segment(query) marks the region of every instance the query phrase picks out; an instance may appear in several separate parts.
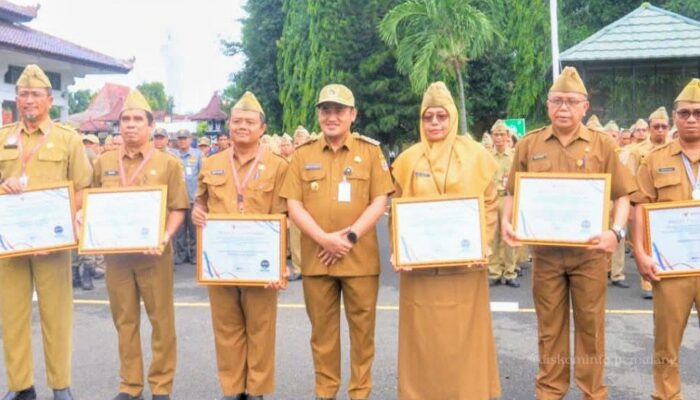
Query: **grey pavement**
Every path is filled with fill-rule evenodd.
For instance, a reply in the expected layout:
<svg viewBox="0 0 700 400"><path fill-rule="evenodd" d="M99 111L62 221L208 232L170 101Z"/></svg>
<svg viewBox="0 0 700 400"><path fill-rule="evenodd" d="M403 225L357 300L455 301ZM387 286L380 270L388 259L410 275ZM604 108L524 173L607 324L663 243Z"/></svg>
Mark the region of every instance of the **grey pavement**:
<svg viewBox="0 0 700 400"><path fill-rule="evenodd" d="M634 260L628 259L626 270L631 289L609 288L606 332L608 361L606 375L611 399L648 399L653 387L650 361L653 344L652 302L641 299ZM221 394L217 379L215 356L206 288L197 286L194 281L194 266L180 264L176 269L176 319L178 339L178 362L173 399L211 400L220 398ZM118 371L117 338L112 322L103 281L97 281L96 290L88 292L76 289L73 365L73 393L81 400L109 400L116 394L119 382ZM503 399L533 399L537 359L536 318L532 309L530 269L526 269L521 288L515 289L503 286L492 288L491 296L495 309L508 309L512 311L494 311L493 316L498 353ZM310 327L303 305L301 281L290 282L290 288L280 294L277 331L276 392L267 399L313 399L313 368L309 344ZM384 218L378 226L382 252L382 270L376 333L376 356L373 370L374 384L372 399L396 399L396 358L398 331L398 279L388 263L386 222ZM690 318L682 349L683 391L686 399L700 399L700 338L697 314ZM38 314L35 308L33 327L35 377L40 399L52 399L46 384ZM348 351L347 325L343 318L343 382L338 399L346 399L349 360ZM149 340L150 326L143 310L142 317L142 339L146 367L150 358ZM6 390L5 365L0 362L0 390ZM577 399L581 396L574 384L572 370L572 388L566 399Z"/></svg>

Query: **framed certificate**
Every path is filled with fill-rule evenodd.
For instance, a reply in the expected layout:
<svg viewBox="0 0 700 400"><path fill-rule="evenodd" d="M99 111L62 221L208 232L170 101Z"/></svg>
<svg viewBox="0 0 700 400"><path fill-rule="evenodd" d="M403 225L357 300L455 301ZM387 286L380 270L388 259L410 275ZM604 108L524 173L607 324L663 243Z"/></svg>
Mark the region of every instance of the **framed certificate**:
<svg viewBox="0 0 700 400"><path fill-rule="evenodd" d="M53 184L32 188L20 194L0 194L0 258L67 249L77 248L77 240L73 222L75 208L73 186L71 182Z"/></svg>
<svg viewBox="0 0 700 400"><path fill-rule="evenodd" d="M683 276L700 275L700 201L684 201L682 202L668 202L642 205L643 209L645 238L645 250L656 262L660 271L657 275L661 278Z"/></svg>
<svg viewBox="0 0 700 400"><path fill-rule="evenodd" d="M286 217L280 214L270 215L244 214L235 215L209 214L205 228L197 227L197 283L207 285L264 286L271 282L285 280L286 260Z"/></svg>
<svg viewBox="0 0 700 400"><path fill-rule="evenodd" d="M113 254L142 252L151 248L162 248L161 243L164 237L166 217L167 187L163 185L125 188L106 188L86 189L84 193L82 226L79 247L79 254Z"/></svg>
<svg viewBox="0 0 700 400"><path fill-rule="evenodd" d="M398 198L392 200L392 226L395 264L402 267L423 268L462 266L473 264L481 264L487 261L487 245L483 199L478 197L436 197L419 198Z"/></svg>
<svg viewBox="0 0 700 400"><path fill-rule="evenodd" d="M586 247L592 245L587 241L591 236L604 232L609 228L611 179L610 174L536 173L516 173L513 215L513 228L519 241L525 244L576 247Z"/></svg>

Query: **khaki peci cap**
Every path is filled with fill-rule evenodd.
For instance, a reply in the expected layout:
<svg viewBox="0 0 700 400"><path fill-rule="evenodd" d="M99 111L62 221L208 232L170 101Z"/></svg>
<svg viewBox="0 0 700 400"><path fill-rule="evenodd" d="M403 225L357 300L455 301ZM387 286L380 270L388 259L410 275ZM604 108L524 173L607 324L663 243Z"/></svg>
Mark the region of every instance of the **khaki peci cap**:
<svg viewBox="0 0 700 400"><path fill-rule="evenodd" d="M205 137L201 137L198 142L198 146L211 146L211 142L209 138Z"/></svg>
<svg viewBox="0 0 700 400"><path fill-rule="evenodd" d="M261 105L255 95L251 91L246 91L241 97L238 102L234 105L232 109L245 111L249 111L258 112L263 115L265 114Z"/></svg>
<svg viewBox="0 0 700 400"><path fill-rule="evenodd" d="M18 79L16 83L16 87L33 88L52 88L49 78L39 66L35 64L28 64Z"/></svg>
<svg viewBox="0 0 700 400"><path fill-rule="evenodd" d="M586 127L593 129L598 129L602 131L603 127L598 117L595 114L590 117L586 123Z"/></svg>
<svg viewBox="0 0 700 400"><path fill-rule="evenodd" d="M129 93L124 103L122 108L122 112L129 110L142 110L148 113L152 114L152 110L149 104L146 99L140 91L136 89L132 89Z"/></svg>
<svg viewBox="0 0 700 400"><path fill-rule="evenodd" d="M649 120L656 119L665 120L669 120L669 115L665 107L660 107L652 113L650 114L649 119Z"/></svg>
<svg viewBox="0 0 700 400"><path fill-rule="evenodd" d="M560 76L555 81L548 92L570 92L579 93L588 96L588 93L582 80L576 68L568 66L564 68Z"/></svg>
<svg viewBox="0 0 700 400"><path fill-rule="evenodd" d="M498 129L508 130L508 127L507 127L502 119L498 119L493 125L491 128L491 132L493 132Z"/></svg>
<svg viewBox="0 0 700 400"><path fill-rule="evenodd" d="M87 141L94 144L99 144L99 138L94 134L85 134L82 139L83 141Z"/></svg>
<svg viewBox="0 0 700 400"><path fill-rule="evenodd" d="M355 108L355 99L351 90L345 86L340 84L328 84L320 92L317 104L316 105L318 106L324 103L334 103Z"/></svg>
<svg viewBox="0 0 700 400"><path fill-rule="evenodd" d="M675 104L682 101L695 103L700 102L700 79L695 78L690 81L681 92L675 100Z"/></svg>
<svg viewBox="0 0 700 400"><path fill-rule="evenodd" d="M153 134L154 138L156 136L168 137L168 134L165 128L156 128Z"/></svg>

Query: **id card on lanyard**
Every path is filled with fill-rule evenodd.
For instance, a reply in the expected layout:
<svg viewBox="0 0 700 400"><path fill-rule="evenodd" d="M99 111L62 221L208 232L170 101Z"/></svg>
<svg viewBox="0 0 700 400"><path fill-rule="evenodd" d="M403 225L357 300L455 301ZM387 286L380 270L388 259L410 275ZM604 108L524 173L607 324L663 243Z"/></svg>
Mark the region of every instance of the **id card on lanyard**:
<svg viewBox="0 0 700 400"><path fill-rule="evenodd" d="M21 131L21 126L19 123L13 135L15 141L16 141L21 160L21 174L19 180L20 184L26 189L28 185L27 166L29 162L35 156L46 141L52 130L53 126L52 122L49 121L47 130L38 141L32 149L25 153L20 135Z"/></svg>

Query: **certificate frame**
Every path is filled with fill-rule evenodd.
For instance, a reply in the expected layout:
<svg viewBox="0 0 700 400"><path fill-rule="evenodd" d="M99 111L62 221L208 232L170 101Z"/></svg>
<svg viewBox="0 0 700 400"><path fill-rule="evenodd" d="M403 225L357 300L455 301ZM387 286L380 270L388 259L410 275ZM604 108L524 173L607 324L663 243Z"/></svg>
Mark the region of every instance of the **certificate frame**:
<svg viewBox="0 0 700 400"><path fill-rule="evenodd" d="M652 245L652 236L650 220L650 214L655 211L662 210L682 209L695 208L700 209L700 201L675 201L673 202L666 202L642 204L644 242L643 242L645 253L653 258ZM661 279L666 278L700 276L700 269L696 270L668 271L660 271L655 274Z"/></svg>
<svg viewBox="0 0 700 400"><path fill-rule="evenodd" d="M483 197L479 196L427 196L423 197L404 197L392 199L391 211L392 213L391 224L392 222L391 238L394 251L395 263L397 267L406 267L418 269L431 268L439 268L465 266L484 264L488 262L488 248L489 244L486 235L485 207ZM441 202L460 201L461 200L477 200L479 213L479 232L481 244L481 257L477 258L453 259L437 259L429 261L413 262L401 260L401 255L399 239L399 234L401 227L401 221L399 208L404 204L413 204Z"/></svg>
<svg viewBox="0 0 700 400"><path fill-rule="evenodd" d="M71 226L70 228L73 234L73 242L61 245L37 247L15 251L11 251L0 253L0 258L8 258L33 254L41 252L50 252L74 249L78 247L78 232L76 232L74 225L75 220L76 208L74 186L71 181L64 181L62 182L33 186L23 191L26 192L24 193L56 189L66 189L68 192L68 197L71 216ZM12 194L0 191L0 196L12 196Z"/></svg>
<svg viewBox="0 0 700 400"><path fill-rule="evenodd" d="M588 247L595 244L590 242L552 238L524 238L517 235L520 220L519 216L521 205L520 199L523 179L540 179L563 180L600 180L604 181L605 185L603 196L603 203L600 217L602 229L600 233L607 231L610 227L611 195L611 178L610 174L602 173L584 173L546 172L542 173L534 172L516 172L515 189L513 204L512 221L513 230L516 234L517 241L525 245L557 246L564 247Z"/></svg>
<svg viewBox="0 0 700 400"><path fill-rule="evenodd" d="M207 217L207 222L216 221L244 221L248 222L263 221L267 221L278 222L280 227L279 238L279 282L284 283L288 280L285 275L287 258L286 256L287 246L287 217L282 214L209 214ZM196 233L197 240L196 247L197 252L196 263L196 281L198 285L211 286L232 286L255 287L264 287L270 283L270 280L245 279L214 279L205 277L204 270L204 232L206 228L196 226Z"/></svg>
<svg viewBox="0 0 700 400"><path fill-rule="evenodd" d="M150 247L114 247L86 248L84 239L87 234L87 217L89 212L90 202L90 195L117 193L146 192L161 192L161 203L159 207L160 216L159 223L157 228L159 233L158 249L164 251L164 246L160 244L164 240L167 211L167 186L163 185L155 185L153 186L119 187L109 188L90 188L83 191L82 223L78 250L78 254L82 255L99 254L117 254L140 253L152 248Z"/></svg>

